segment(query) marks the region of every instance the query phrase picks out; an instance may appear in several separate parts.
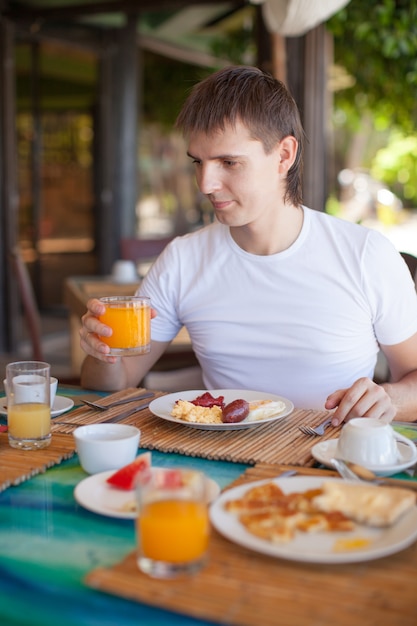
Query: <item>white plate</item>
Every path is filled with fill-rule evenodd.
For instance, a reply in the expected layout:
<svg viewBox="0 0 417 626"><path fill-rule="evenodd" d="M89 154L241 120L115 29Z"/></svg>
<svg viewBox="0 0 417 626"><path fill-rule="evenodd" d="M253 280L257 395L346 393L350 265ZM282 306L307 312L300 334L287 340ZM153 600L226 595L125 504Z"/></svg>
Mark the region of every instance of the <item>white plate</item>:
<svg viewBox="0 0 417 626"><path fill-rule="evenodd" d="M388 465L383 467L363 464L367 469L372 471L377 475L383 477L387 477L403 471L417 462L417 447L409 446L400 441L397 441L398 450L400 459L398 463L394 465ZM312 456L321 463L333 469L331 458L337 457L337 443L338 439L333 439L320 442L313 446L311 450Z"/></svg>
<svg viewBox="0 0 417 626"><path fill-rule="evenodd" d="M51 417L55 417L69 410L74 406L74 402L72 399L62 396L56 395L53 406L51 412ZM7 401L4 397L0 406L0 414L7 415Z"/></svg>
<svg viewBox="0 0 417 626"><path fill-rule="evenodd" d="M358 524L354 531L346 532L328 532L306 533L299 532L293 540L287 543L272 543L250 534L238 520L236 515L225 511L224 506L226 501L241 497L247 490L255 485L266 483L268 479L239 486L226 491L210 506L210 519L217 531L231 541L252 550L271 556L296 561L333 564L366 561L384 557L397 552L411 545L417 538L417 507L414 507L400 518L393 526L386 528L373 528ZM273 480L287 493L319 488L324 480L341 480L336 478L310 477L274 478ZM355 537L372 541L365 548L343 552L333 552L333 546L337 540L343 538L354 539Z"/></svg>
<svg viewBox="0 0 417 626"><path fill-rule="evenodd" d="M135 499L135 494L134 490L125 491L112 487L105 480L117 470L110 470L87 477L83 480L75 487L74 496L77 502L85 508L93 512L110 517L126 519L134 519L138 516L135 510L125 510L131 503L134 507ZM213 480L207 477L208 485L208 502L212 502L220 493L220 486Z"/></svg>
<svg viewBox="0 0 417 626"><path fill-rule="evenodd" d="M177 392L162 396L152 401L149 407L152 413L168 421L198 429L209 430L237 430L250 428L275 421L283 418L287 416L294 410L294 406L292 402L284 397L264 392L241 390L217 389L215 390L196 390ZM268 399L275 401L281 401L285 403L285 409L277 415L262 420L250 421L244 421L237 423L208 424L189 422L175 418L170 414L177 399L190 401L208 391L214 397L223 396L226 404L236 399L243 399L249 402Z"/></svg>

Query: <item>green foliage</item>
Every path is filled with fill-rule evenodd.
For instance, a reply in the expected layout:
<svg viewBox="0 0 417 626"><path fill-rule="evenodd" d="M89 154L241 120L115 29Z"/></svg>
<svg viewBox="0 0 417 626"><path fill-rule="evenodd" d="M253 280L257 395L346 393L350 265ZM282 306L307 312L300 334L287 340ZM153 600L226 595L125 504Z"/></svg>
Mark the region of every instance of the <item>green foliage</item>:
<svg viewBox="0 0 417 626"><path fill-rule="evenodd" d="M359 119L365 110L371 110L384 119L384 124L395 124L409 131L417 122L417 0L351 0L346 7L327 22L327 26L334 36L335 56L335 63L344 67L355 79L355 83L351 88L335 93L335 106L344 108L351 107L353 102L356 108L356 119Z"/></svg>
<svg viewBox="0 0 417 626"><path fill-rule="evenodd" d="M255 11L254 6L248 6L235 14L230 23L225 18L225 24L220 23L212 28L208 27L204 35L210 42L208 50L212 57L222 60L217 67L201 67L167 58L148 51L143 51L143 109L145 122L158 122L166 128L172 127L184 101L192 86L222 66L224 60L237 64L254 64L256 56Z"/></svg>
<svg viewBox="0 0 417 626"><path fill-rule="evenodd" d="M211 46L212 53L218 57L228 59L231 63L238 64L245 64L252 65L256 56L256 47L255 40L256 36L254 30L254 21L248 21L245 26L229 32L225 35L220 36L213 39Z"/></svg>
<svg viewBox="0 0 417 626"><path fill-rule="evenodd" d="M334 196L336 195L331 194L327 199L325 208L325 212L331 215L340 216L341 214L341 206L339 200Z"/></svg>
<svg viewBox="0 0 417 626"><path fill-rule="evenodd" d="M379 150L375 156L371 170L371 175L376 178L385 182L402 200L405 206L413 207L417 207L417 136L405 136L401 133L397 131L392 134L386 148Z"/></svg>
<svg viewBox="0 0 417 626"><path fill-rule="evenodd" d="M216 68L203 68L186 64L146 51L143 55L143 76L142 109L144 121L148 123L157 122L170 131L174 123L184 101L194 84L198 82L213 72Z"/></svg>

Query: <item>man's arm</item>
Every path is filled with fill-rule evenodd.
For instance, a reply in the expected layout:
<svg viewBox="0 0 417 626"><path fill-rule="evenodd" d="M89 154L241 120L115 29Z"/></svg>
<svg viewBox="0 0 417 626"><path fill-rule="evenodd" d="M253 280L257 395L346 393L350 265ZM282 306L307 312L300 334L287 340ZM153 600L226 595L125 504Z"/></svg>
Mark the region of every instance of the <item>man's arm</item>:
<svg viewBox="0 0 417 626"><path fill-rule="evenodd" d="M170 342L157 342L153 341L151 344L151 352L145 355L125 357L108 357L108 361L96 358L88 354L82 365L81 372L81 386L90 389L95 389L103 391L114 391L137 386L154 364L164 352Z"/></svg>
<svg viewBox="0 0 417 626"><path fill-rule="evenodd" d="M402 421L417 421L417 332L413 337L399 344L392 346L380 346L387 359L390 372L390 381L382 385L390 397L394 405L397 409L397 413L395 419Z"/></svg>
<svg viewBox="0 0 417 626"><path fill-rule="evenodd" d="M417 333L409 339L393 346L381 345L381 349L386 356L391 376L390 382L378 385L368 378L362 378L356 381L350 388L337 390L328 397L325 406L326 410L336 409L332 422L335 426L353 417L374 417L389 420L394 419L411 422L417 420Z"/></svg>

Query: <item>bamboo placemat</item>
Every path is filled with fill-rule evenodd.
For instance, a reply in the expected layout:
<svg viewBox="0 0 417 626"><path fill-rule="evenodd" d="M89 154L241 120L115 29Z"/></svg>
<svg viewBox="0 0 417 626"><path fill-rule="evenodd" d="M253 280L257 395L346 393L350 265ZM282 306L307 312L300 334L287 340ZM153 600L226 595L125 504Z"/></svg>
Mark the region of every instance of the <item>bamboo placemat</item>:
<svg viewBox="0 0 417 626"><path fill-rule="evenodd" d="M0 492L13 485L17 485L40 473L44 472L49 468L73 456L75 452L74 440L72 436L61 434L53 434L50 446L42 450L28 451L22 451L10 447L7 433L0 433Z"/></svg>
<svg viewBox="0 0 417 626"><path fill-rule="evenodd" d="M244 430L216 431L201 430L164 420L152 414L148 408L128 418L122 422L136 425L141 431L140 447L148 449L218 460L222 460L248 464L254 464L259 462L276 463L284 463L303 466L312 465L314 460L311 454L311 446L319 440L305 435L297 428L302 423L315 426L325 419L328 413L320 411L296 410L287 417L267 425L258 426ZM80 424L97 422L104 419L103 414L94 412L85 408L79 408L62 420L74 422L74 427ZM138 392L133 388L118 392L106 398L106 403ZM338 437L340 428L329 427L321 440ZM126 409L126 406L112 408L106 413L106 417L116 416ZM75 428L62 425L53 427L61 432L70 433ZM157 396L163 394L158 391Z"/></svg>
<svg viewBox="0 0 417 626"><path fill-rule="evenodd" d="M415 626L417 611L417 595L415 591L415 573L417 566L417 544L387 558L357 564L325 565L292 562L266 556L245 549L228 541L213 530L207 566L192 578L166 581L151 579L139 571L136 564L135 552L130 553L123 561L109 568L98 568L88 574L85 581L88 586L117 596L197 618L224 624L244 626L274 626L278 623L288 626L303 626L308 623L323 626L351 626L353 622L365 626L391 626L395 623L405 626ZM253 480L279 475L285 466L264 465L247 470L233 485ZM312 475L331 474L327 470L301 468L298 473Z"/></svg>

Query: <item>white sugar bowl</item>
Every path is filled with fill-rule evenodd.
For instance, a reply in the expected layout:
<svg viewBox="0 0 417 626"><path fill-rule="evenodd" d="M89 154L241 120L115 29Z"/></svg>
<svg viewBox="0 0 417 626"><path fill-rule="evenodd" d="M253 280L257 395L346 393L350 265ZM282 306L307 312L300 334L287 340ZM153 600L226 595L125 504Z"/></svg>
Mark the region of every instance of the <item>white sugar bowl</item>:
<svg viewBox="0 0 417 626"><path fill-rule="evenodd" d="M78 427L73 433L81 466L87 473L92 474L120 468L134 460L136 456L140 439L140 430L134 426L123 424L109 424L93 424Z"/></svg>

